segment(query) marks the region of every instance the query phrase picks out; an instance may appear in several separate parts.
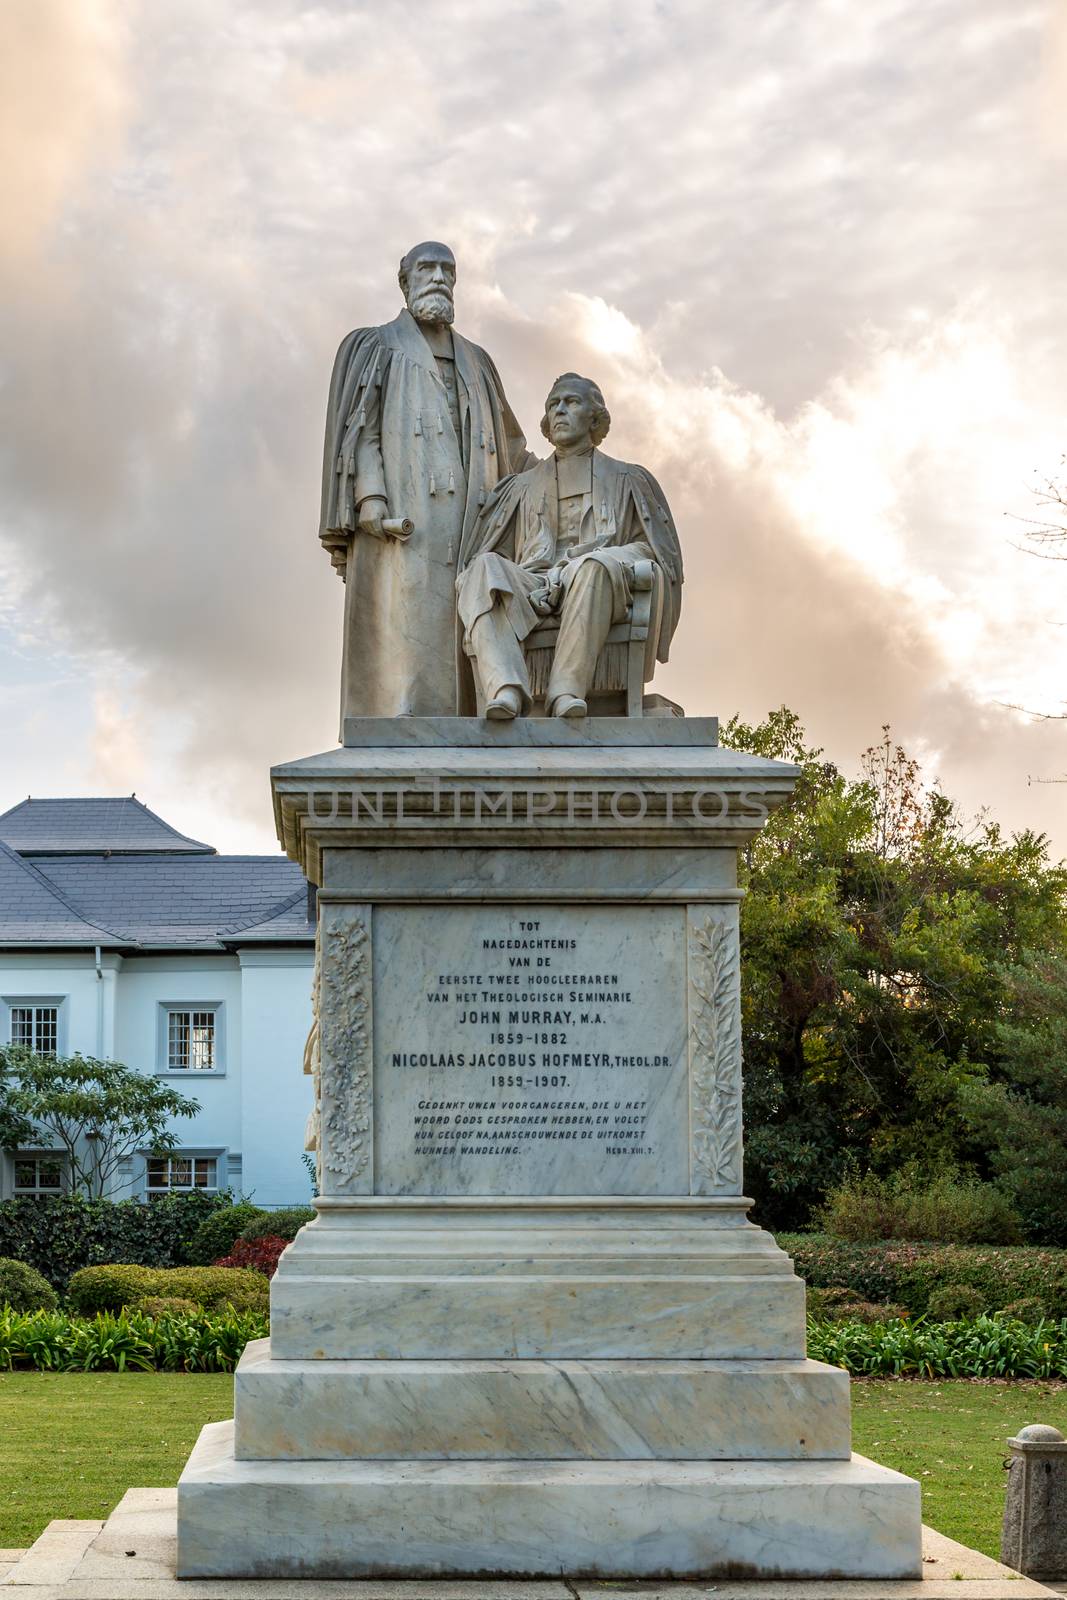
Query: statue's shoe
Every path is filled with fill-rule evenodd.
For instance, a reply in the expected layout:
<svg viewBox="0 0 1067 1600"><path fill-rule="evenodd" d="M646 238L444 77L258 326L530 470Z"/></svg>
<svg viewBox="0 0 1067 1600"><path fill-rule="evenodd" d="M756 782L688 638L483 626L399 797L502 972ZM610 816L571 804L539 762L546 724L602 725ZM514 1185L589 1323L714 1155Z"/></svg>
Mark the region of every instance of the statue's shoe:
<svg viewBox="0 0 1067 1600"><path fill-rule="evenodd" d="M513 720L522 710L522 699L520 691L514 687L509 685L502 688L497 695L486 706L485 713L487 720Z"/></svg>
<svg viewBox="0 0 1067 1600"><path fill-rule="evenodd" d="M587 702L582 698L567 694L562 694L555 698L551 707L551 716L575 719L586 717L588 711Z"/></svg>

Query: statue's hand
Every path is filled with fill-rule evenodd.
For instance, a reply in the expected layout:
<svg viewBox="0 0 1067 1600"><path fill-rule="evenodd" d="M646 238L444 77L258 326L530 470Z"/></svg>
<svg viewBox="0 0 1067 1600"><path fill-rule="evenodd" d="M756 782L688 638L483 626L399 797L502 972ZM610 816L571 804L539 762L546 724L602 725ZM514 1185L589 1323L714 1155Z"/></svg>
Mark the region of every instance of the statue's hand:
<svg viewBox="0 0 1067 1600"><path fill-rule="evenodd" d="M360 531L382 541L387 541L388 537L383 528L382 523L388 516L388 503L384 498L373 497L363 500L359 509L359 527Z"/></svg>

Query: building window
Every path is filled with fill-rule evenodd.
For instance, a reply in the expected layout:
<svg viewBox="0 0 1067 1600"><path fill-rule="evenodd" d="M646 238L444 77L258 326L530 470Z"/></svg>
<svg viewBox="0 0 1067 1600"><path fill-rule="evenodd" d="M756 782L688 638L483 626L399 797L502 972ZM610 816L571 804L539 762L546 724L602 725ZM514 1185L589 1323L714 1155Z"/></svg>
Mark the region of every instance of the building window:
<svg viewBox="0 0 1067 1600"><path fill-rule="evenodd" d="M23 1046L41 1055L56 1055L58 1050L59 1030L59 1002L40 1003L29 1000L9 1002L10 1022L10 1044Z"/></svg>
<svg viewBox="0 0 1067 1600"><path fill-rule="evenodd" d="M147 1157L146 1162L146 1191L150 1200L167 1194L187 1192L194 1190L211 1191L217 1189L217 1160L213 1157L173 1155L165 1157Z"/></svg>
<svg viewBox="0 0 1067 1600"><path fill-rule="evenodd" d="M63 1193L65 1189L65 1162L61 1156L49 1154L38 1154L19 1152L14 1157L14 1180L13 1191L16 1196L25 1195L39 1197Z"/></svg>
<svg viewBox="0 0 1067 1600"><path fill-rule="evenodd" d="M189 1005L166 1004L162 1009L160 1048L160 1070L166 1072L217 1072L222 1070L221 1008L219 1004L202 1003Z"/></svg>

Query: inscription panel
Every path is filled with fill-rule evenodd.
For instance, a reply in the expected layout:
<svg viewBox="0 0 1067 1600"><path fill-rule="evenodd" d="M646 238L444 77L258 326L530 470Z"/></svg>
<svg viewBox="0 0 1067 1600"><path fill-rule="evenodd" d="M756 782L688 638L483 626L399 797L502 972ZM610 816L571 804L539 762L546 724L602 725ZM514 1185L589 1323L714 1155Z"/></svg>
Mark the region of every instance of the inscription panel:
<svg viewBox="0 0 1067 1600"><path fill-rule="evenodd" d="M683 1194L689 1192L685 913L670 906L494 906L376 907L373 914L374 978L375 1189L378 1193L424 1195Z"/></svg>

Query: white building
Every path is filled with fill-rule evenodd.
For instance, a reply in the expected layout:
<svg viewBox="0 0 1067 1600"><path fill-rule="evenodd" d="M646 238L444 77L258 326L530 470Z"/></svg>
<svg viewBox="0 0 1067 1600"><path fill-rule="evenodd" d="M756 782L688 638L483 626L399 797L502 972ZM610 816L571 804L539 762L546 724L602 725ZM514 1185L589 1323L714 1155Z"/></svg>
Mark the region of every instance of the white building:
<svg viewBox="0 0 1067 1600"><path fill-rule="evenodd" d="M310 1179L301 1158L312 1089L301 1068L310 1019L315 910L300 869L282 856L227 856L180 834L133 797L114 799L28 799L0 816L0 1037L41 1050L108 1058L168 1079L201 1102L200 1114L172 1125L180 1148L165 1162L141 1156L124 1174L120 1197L191 1188L232 1188L269 1207L310 1201ZM57 1192L67 1181L55 1152L29 1150L5 1155L0 1166L0 1194Z"/></svg>

